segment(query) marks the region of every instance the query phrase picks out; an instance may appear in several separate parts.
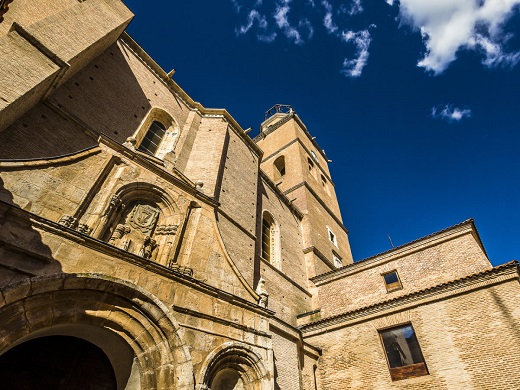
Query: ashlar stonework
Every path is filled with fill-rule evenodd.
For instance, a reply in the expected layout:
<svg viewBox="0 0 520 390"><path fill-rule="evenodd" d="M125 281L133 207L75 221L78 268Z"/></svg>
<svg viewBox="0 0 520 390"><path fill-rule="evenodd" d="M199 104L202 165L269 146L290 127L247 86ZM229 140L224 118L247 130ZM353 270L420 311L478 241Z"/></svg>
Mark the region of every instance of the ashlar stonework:
<svg viewBox="0 0 520 390"><path fill-rule="evenodd" d="M472 219L384 253L353 263L348 236L325 155L293 107L278 104L268 111L259 135L252 139L225 109L208 109L196 102L124 31L133 15L120 0L14 0L4 9L0 29L0 245L0 382L5 388L196 389L228 390L439 389L520 389L520 291L518 263L514 261L492 268Z"/></svg>

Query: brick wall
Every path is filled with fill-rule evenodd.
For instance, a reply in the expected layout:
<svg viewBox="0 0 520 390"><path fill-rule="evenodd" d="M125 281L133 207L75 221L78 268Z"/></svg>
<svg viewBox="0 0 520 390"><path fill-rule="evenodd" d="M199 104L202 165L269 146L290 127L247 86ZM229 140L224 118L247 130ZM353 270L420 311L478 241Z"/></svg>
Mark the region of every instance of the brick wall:
<svg viewBox="0 0 520 390"><path fill-rule="evenodd" d="M296 341L289 339L284 335L277 332L276 329L271 328L275 368L275 390L300 390L300 371L298 357L298 347Z"/></svg>
<svg viewBox="0 0 520 390"><path fill-rule="evenodd" d="M319 362L320 388L329 390L356 389L517 389L520 382L518 367L520 360L520 335L517 324L520 319L520 311L517 304L520 297L520 287L517 279L426 304L407 310L368 320L360 319L343 328L339 328L305 339L324 349ZM430 375L396 381L391 380L378 330L410 322L415 329Z"/></svg>
<svg viewBox="0 0 520 390"><path fill-rule="evenodd" d="M395 251L366 262L357 263L349 268L342 270L337 278L331 273L329 278L317 283L319 291L320 303L323 317L332 316L343 312L407 294L411 292L427 288L491 268L489 261L476 239L472 225L467 224L452 232L448 241L446 237L432 241L417 243L413 246L402 250ZM404 289L388 293L381 275L386 272L396 269Z"/></svg>

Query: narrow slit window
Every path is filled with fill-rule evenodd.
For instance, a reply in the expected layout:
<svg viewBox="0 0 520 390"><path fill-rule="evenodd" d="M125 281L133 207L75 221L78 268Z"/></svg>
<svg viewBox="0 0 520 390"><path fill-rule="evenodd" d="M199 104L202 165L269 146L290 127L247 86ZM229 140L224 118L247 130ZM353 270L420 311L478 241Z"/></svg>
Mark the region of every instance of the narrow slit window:
<svg viewBox="0 0 520 390"><path fill-rule="evenodd" d="M398 272L394 270L389 272L382 274L387 292L391 292L395 291L400 290L403 288L401 282L397 273Z"/></svg>
<svg viewBox="0 0 520 390"><path fill-rule="evenodd" d="M385 330L379 332L385 352L392 380L400 380L429 374L425 362L419 343L412 325L408 324L394 328Z"/></svg>
<svg viewBox="0 0 520 390"><path fill-rule="evenodd" d="M166 132L166 128L159 121L154 121L151 125L142 141L141 142L138 148L139 151L153 155L155 155L160 144Z"/></svg>
<svg viewBox="0 0 520 390"><path fill-rule="evenodd" d="M271 259L271 223L265 217L262 222L262 258L270 263Z"/></svg>

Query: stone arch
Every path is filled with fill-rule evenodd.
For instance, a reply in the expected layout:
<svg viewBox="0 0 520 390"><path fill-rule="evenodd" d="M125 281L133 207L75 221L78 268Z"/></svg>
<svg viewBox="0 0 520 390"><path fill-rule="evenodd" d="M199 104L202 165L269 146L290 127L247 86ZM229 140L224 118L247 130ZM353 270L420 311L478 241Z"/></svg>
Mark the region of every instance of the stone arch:
<svg viewBox="0 0 520 390"><path fill-rule="evenodd" d="M175 200L164 190L152 184L144 182L136 182L121 186L110 199L98 233L97 237L119 248L166 265L172 254L177 229L181 221L181 212ZM139 222L134 217L140 214L148 217Z"/></svg>
<svg viewBox="0 0 520 390"><path fill-rule="evenodd" d="M204 390L211 389L220 390L213 387L216 381L222 382L224 376L239 383L241 387L236 387L237 389L252 390L264 390L271 389L272 377L267 369L261 357L255 352L251 346L238 342L227 342L218 347L208 355L202 365L197 382L197 390ZM225 390L232 390L234 387L229 387Z"/></svg>
<svg viewBox="0 0 520 390"><path fill-rule="evenodd" d="M281 270L281 242L280 225L269 211L264 210L262 214L261 240L261 257L275 267Z"/></svg>
<svg viewBox="0 0 520 390"><path fill-rule="evenodd" d="M157 149L153 156L163 159L166 153L174 151L180 136L181 129L178 123L173 116L168 113L167 110L157 107L153 107L144 118L133 137L138 150L147 133L155 122L160 124L166 130Z"/></svg>
<svg viewBox="0 0 520 390"><path fill-rule="evenodd" d="M52 276L31 278L2 290L4 299L0 306L0 318L4 318L0 330L0 355L14 347L29 340L50 335L64 335L82 338L94 344L103 350L112 364L116 375L118 389L156 389L160 388L193 389L193 367L189 351L182 339L180 327L167 307L156 297L130 282L98 274L57 274Z"/></svg>

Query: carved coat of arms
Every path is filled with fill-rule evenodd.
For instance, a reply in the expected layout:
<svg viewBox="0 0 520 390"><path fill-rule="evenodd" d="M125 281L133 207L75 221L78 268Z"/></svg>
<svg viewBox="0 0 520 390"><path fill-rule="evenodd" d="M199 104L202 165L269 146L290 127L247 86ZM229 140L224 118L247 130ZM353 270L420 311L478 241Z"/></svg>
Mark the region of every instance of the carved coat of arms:
<svg viewBox="0 0 520 390"><path fill-rule="evenodd" d="M150 234L154 228L157 221L160 210L152 206L144 204L136 204L127 217L127 222L132 228L140 230L143 234Z"/></svg>

